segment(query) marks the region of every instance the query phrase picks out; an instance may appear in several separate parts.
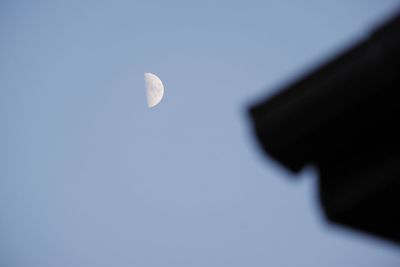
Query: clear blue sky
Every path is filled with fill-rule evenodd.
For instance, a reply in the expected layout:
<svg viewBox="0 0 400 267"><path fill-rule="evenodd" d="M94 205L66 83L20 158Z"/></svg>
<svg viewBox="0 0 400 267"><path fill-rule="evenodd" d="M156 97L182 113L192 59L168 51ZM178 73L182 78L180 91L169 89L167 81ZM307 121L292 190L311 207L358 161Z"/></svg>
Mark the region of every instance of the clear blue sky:
<svg viewBox="0 0 400 267"><path fill-rule="evenodd" d="M249 104L275 92L285 84L364 36L370 28L400 7L400 1L344 0L338 1L128 1L22 1L2 0L0 8L0 267L86 267L90 266L147 267L169 266L173 267L314 266L400 266L400 248L390 243L327 224L316 202L315 174L311 168L294 177L272 161L262 156L252 137L246 109ZM153 109L146 108L143 72L154 72L163 80L166 90L163 101Z"/></svg>

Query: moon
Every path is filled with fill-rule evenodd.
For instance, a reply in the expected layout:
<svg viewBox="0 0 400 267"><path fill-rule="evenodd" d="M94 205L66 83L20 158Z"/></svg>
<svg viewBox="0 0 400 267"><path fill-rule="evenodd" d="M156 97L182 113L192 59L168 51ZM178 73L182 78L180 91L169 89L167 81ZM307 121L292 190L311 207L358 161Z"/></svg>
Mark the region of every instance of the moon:
<svg viewBox="0 0 400 267"><path fill-rule="evenodd" d="M144 76L146 89L147 103L149 108L156 106L161 100L163 98L164 92L164 87L162 82L159 77L152 73L145 73Z"/></svg>

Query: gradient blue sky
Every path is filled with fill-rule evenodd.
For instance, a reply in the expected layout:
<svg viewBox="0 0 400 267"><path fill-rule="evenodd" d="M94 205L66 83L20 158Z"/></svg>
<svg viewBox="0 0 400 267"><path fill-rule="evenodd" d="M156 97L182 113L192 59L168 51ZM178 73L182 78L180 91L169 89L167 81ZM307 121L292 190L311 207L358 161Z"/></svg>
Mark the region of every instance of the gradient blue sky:
<svg viewBox="0 0 400 267"><path fill-rule="evenodd" d="M0 8L0 266L5 267L169 266L173 267L312 266L400 266L400 249L390 243L327 224L316 202L315 173L310 168L295 177L261 154L252 137L246 109L249 104L263 98L361 38L375 25L400 7L400 1L345 0L339 1L95 1L21 1L1 0ZM163 101L154 109L146 108L143 72L154 72L163 80L166 90Z"/></svg>

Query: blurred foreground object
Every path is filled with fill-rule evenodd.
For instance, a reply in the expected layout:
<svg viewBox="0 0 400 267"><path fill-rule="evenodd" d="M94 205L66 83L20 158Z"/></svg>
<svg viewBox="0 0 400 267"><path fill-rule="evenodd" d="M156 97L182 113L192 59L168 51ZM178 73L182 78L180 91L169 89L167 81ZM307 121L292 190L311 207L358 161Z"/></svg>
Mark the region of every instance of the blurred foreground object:
<svg viewBox="0 0 400 267"><path fill-rule="evenodd" d="M251 108L250 112L254 125L256 135L264 151L291 170L297 172L309 163L316 166L319 173L319 186L320 200L325 213L329 220L389 239L400 243L400 87L400 14L382 27L375 31L364 41L315 71L290 86L277 95Z"/></svg>

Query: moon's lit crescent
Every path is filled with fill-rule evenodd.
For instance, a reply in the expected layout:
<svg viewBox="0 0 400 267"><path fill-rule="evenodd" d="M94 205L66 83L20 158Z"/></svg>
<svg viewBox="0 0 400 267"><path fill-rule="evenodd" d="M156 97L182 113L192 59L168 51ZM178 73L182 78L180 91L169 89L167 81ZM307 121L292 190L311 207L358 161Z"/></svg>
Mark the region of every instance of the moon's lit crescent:
<svg viewBox="0 0 400 267"><path fill-rule="evenodd" d="M161 100L163 96L164 92L164 87L162 82L159 77L152 73L145 73L144 76L146 88L146 92L147 100L148 107L153 107L158 104Z"/></svg>

